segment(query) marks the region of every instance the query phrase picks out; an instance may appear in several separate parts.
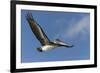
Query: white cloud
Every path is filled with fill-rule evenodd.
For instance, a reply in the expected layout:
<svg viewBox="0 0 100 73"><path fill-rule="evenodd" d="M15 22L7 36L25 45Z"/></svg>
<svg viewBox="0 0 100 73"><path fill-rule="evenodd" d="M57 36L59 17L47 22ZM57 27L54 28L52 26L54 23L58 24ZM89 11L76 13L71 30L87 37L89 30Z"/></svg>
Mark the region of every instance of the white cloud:
<svg viewBox="0 0 100 73"><path fill-rule="evenodd" d="M89 32L90 27L89 29L90 26L90 20L89 16L87 16L83 17L82 19L79 19L81 20L77 22L73 24L73 25L68 28L70 29L66 29L64 34L66 35L63 37L74 37L81 33L81 35L85 35L88 31Z"/></svg>
<svg viewBox="0 0 100 73"><path fill-rule="evenodd" d="M82 18L78 21L74 21L76 20L72 19L70 25L69 23L70 26L66 29L65 27L64 30L61 31L54 36L54 39L59 37L63 39L67 39L65 38L70 39L75 38L77 35L79 39L79 37L83 38L82 37L84 38L90 31L90 17L88 16L86 16Z"/></svg>

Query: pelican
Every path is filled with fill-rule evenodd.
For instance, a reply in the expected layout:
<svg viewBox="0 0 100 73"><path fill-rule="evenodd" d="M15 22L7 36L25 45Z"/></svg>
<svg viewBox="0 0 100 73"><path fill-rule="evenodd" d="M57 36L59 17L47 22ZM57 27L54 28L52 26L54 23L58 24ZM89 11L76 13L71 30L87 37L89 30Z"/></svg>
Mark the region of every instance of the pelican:
<svg viewBox="0 0 100 73"><path fill-rule="evenodd" d="M44 32L40 25L35 21L32 15L32 13L27 13L26 18L27 21L31 29L35 36L39 41L41 44L43 46L36 49L40 52L42 52L46 51L57 48L58 47L67 47L68 48L73 47L73 45L69 45L65 43L59 39L55 39L54 41L50 41L50 40Z"/></svg>

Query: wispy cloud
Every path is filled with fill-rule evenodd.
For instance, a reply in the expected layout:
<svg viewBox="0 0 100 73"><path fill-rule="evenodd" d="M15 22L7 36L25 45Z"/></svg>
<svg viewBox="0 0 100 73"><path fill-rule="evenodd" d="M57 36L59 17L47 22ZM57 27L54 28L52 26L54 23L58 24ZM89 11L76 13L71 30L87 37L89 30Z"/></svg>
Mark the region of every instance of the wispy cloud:
<svg viewBox="0 0 100 73"><path fill-rule="evenodd" d="M73 23L73 20L73 18L71 22L72 22L72 23L68 24L70 25L69 28L65 29L57 34L56 35L55 37L61 37L65 39L66 38L74 38L76 36L80 35L84 37L89 31L90 29L90 17L88 16L84 16L83 18L78 21Z"/></svg>
<svg viewBox="0 0 100 73"><path fill-rule="evenodd" d="M84 17L79 21L77 23L70 27L69 28L68 30L65 30L65 32L68 37L72 37L78 35L80 32L83 36L84 35L88 32L89 32L90 23L90 19L89 16L86 16Z"/></svg>

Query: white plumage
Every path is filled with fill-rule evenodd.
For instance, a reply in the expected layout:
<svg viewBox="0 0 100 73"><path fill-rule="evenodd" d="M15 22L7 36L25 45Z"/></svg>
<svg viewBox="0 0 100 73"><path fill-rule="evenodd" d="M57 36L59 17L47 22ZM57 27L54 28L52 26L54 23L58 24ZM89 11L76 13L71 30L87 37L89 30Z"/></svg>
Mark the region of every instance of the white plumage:
<svg viewBox="0 0 100 73"><path fill-rule="evenodd" d="M42 51L45 51L53 49L57 47L57 46L50 45L46 45L41 47Z"/></svg>

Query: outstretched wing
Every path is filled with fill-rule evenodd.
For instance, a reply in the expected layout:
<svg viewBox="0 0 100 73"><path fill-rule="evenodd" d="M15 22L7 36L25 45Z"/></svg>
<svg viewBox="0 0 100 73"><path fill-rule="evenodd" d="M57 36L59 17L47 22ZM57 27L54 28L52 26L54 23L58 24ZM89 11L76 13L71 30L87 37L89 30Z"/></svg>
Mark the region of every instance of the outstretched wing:
<svg viewBox="0 0 100 73"><path fill-rule="evenodd" d="M48 38L41 27L40 26L34 19L31 13L28 13L26 16L26 18L32 31L35 35L38 40L39 40L42 45L50 44L48 43L50 42Z"/></svg>

